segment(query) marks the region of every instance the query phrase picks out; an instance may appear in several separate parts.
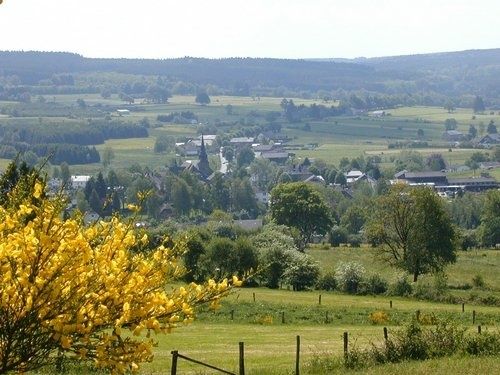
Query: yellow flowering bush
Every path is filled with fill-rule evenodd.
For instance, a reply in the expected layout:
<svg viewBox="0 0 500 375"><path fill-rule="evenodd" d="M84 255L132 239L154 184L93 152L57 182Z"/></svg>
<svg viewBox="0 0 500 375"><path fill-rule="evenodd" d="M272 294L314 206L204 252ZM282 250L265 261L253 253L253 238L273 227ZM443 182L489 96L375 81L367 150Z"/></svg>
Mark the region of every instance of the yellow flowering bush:
<svg viewBox="0 0 500 375"><path fill-rule="evenodd" d="M370 313L368 318L371 323L375 325L378 324L384 324L388 322L389 320L389 316L386 312L382 311L375 311L371 313Z"/></svg>
<svg viewBox="0 0 500 375"><path fill-rule="evenodd" d="M161 246L152 252L129 251L147 245L147 237L136 235L130 223L124 223L115 217L86 228L79 219L61 219L61 199L48 199L43 192L44 184L32 178L31 195L22 193L17 185L10 193L8 201L16 203L0 206L0 374L12 371L27 371L46 365L55 353L93 362L96 367L109 369L113 374L137 370L139 363L152 360L152 349L155 343L150 337L151 332L166 333L181 323L188 323L193 320L195 307L206 302L215 306L239 281L235 278L217 283L211 279L206 285L191 284L167 291L166 283L178 278L184 272L177 259L184 250L184 243L180 240L171 249Z"/></svg>

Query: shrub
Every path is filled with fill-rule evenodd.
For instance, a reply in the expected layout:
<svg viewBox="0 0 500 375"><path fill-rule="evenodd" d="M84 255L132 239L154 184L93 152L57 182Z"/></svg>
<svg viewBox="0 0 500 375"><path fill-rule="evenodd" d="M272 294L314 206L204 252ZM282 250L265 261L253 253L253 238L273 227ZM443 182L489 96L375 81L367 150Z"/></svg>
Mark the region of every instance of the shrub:
<svg viewBox="0 0 500 375"><path fill-rule="evenodd" d="M353 247L357 248L361 246L362 240L362 235L356 234L350 234L347 239L347 243L352 247Z"/></svg>
<svg viewBox="0 0 500 375"><path fill-rule="evenodd" d="M418 318L418 322L423 325L434 325L438 323L438 320L434 313L420 313L417 318Z"/></svg>
<svg viewBox="0 0 500 375"><path fill-rule="evenodd" d="M344 356L343 367L351 369L361 369L375 364L394 363L410 360L424 360L452 355L458 353L464 353L472 355L500 355L500 333L494 333L484 332L480 334L474 333L467 335L465 327L461 327L448 321L436 321L435 327L427 328L414 319L402 328L396 331L380 346L372 345L371 349L363 350L354 347ZM338 356L335 360L330 355L328 360L321 361L316 357L312 363L316 369L327 369L330 370L316 373L332 373L341 366L342 362ZM369 315L376 320L377 315L382 320L385 313L380 310Z"/></svg>
<svg viewBox="0 0 500 375"><path fill-rule="evenodd" d="M357 293L364 276L365 270L363 266L356 262L341 262L337 267L335 271L335 276L339 289L345 292L350 293Z"/></svg>
<svg viewBox="0 0 500 375"><path fill-rule="evenodd" d="M465 338L463 348L464 352L471 355L496 355L500 354L500 335L497 331L497 333L482 332L484 333L470 335Z"/></svg>
<svg viewBox="0 0 500 375"><path fill-rule="evenodd" d="M387 281L377 274L374 274L362 282L360 287L359 294L369 294L373 295L382 294L386 292L388 288L388 284Z"/></svg>
<svg viewBox="0 0 500 375"><path fill-rule="evenodd" d="M316 289L328 291L332 291L336 289L337 287L337 283L335 277L335 273L333 272L328 272L326 273L320 277L316 285Z"/></svg>
<svg viewBox="0 0 500 375"><path fill-rule="evenodd" d="M474 276L472 280L473 286L477 288L483 288L485 287L485 283L483 277L480 275L478 274Z"/></svg>
<svg viewBox="0 0 500 375"><path fill-rule="evenodd" d="M292 258L290 263L283 274L284 279L293 286L293 290L298 291L307 289L315 285L319 277L319 265L308 255L302 253L296 252Z"/></svg>
<svg viewBox="0 0 500 375"><path fill-rule="evenodd" d="M447 275L443 272L439 272L434 275L434 288L437 294L443 294L447 292L448 288L447 283Z"/></svg>
<svg viewBox="0 0 500 375"><path fill-rule="evenodd" d="M330 231L329 236L329 240L332 247L337 247L341 244L347 242L348 234L346 229L342 227L336 226Z"/></svg>
<svg viewBox="0 0 500 375"><path fill-rule="evenodd" d="M437 299L437 295L433 287L429 283L420 281L418 282L417 282L413 288L413 296L419 299L430 300L435 300Z"/></svg>
<svg viewBox="0 0 500 375"><path fill-rule="evenodd" d="M377 311L370 313L368 318L371 323L375 325L378 324L383 324L388 322L389 320L389 316L386 312L382 311Z"/></svg>
<svg viewBox="0 0 500 375"><path fill-rule="evenodd" d="M272 325L273 323L273 316L268 314L264 315L257 316L254 321L258 324L265 325Z"/></svg>
<svg viewBox="0 0 500 375"><path fill-rule="evenodd" d="M4 196L4 201L0 206L0 222L7 225L0 225L0 365L0 373L19 373L37 369L52 362L57 352L59 356L86 361L115 374L138 370L138 363L151 361L153 343L146 332L166 333L176 326L176 322L189 323L194 317L194 307L206 302L212 302L214 308L221 297L228 294L230 285L227 280L219 284L213 281L204 286L193 284L167 290L165 285L177 280L184 274L178 258L186 249L184 241L173 242L171 247L161 246L148 252L148 237L135 232L131 222L123 223L117 216L85 228L78 218L62 219L62 211L66 204L62 198L47 198L44 185L35 172L27 172ZM144 250L133 253L134 248Z"/></svg>
<svg viewBox="0 0 500 375"><path fill-rule="evenodd" d="M402 274L396 279L394 283L392 283L389 287L388 293L391 295L396 296L407 296L411 295L412 291L412 286L409 282L406 275Z"/></svg>

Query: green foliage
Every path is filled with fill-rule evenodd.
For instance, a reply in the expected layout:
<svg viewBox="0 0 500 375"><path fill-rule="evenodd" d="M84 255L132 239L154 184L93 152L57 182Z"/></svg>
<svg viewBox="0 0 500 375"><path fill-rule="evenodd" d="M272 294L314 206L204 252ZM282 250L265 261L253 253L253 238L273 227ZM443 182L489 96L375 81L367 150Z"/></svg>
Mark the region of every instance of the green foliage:
<svg viewBox="0 0 500 375"><path fill-rule="evenodd" d="M175 146L175 140L173 137L165 135L162 134L156 138L154 146L154 152L157 153L168 153L174 150Z"/></svg>
<svg viewBox="0 0 500 375"><path fill-rule="evenodd" d="M362 281L358 292L360 294L377 295L386 293L388 289L388 282L384 279L378 274L373 274L367 278Z"/></svg>
<svg viewBox="0 0 500 375"><path fill-rule="evenodd" d="M205 272L206 275L220 279L231 276L237 267L237 258L234 249L234 242L227 238L220 238L216 237L211 240L207 246L206 252L203 257L202 261Z"/></svg>
<svg viewBox="0 0 500 375"><path fill-rule="evenodd" d="M202 268L200 262L200 258L202 258L206 251L203 240L200 234L195 232L189 235L186 245L187 249L183 256L184 264L186 270L185 279L189 282L194 281L199 282L204 281L205 276Z"/></svg>
<svg viewBox="0 0 500 375"><path fill-rule="evenodd" d="M349 234L357 234L363 227L365 223L366 219L366 213L364 208L357 205L351 205L341 217L340 223L342 227L346 229Z"/></svg>
<svg viewBox="0 0 500 375"><path fill-rule="evenodd" d="M367 235L370 242L380 244L379 251L381 257L390 264L409 272L413 275L413 281L417 281L419 275L432 271L441 271L446 264L453 263L456 259L456 233L440 197L429 188L414 188L403 186L394 186L388 194L378 198L377 205L367 229Z"/></svg>
<svg viewBox="0 0 500 375"><path fill-rule="evenodd" d="M482 276L478 274L479 275L475 275L472 279L473 286L477 288L483 288L486 286L484 280Z"/></svg>
<svg viewBox="0 0 500 375"><path fill-rule="evenodd" d="M210 103L211 102L210 98L206 92L201 92L197 94L195 98L195 102L199 104L206 105Z"/></svg>
<svg viewBox="0 0 500 375"><path fill-rule="evenodd" d="M482 332L481 334L475 335L469 335L465 337L464 344L464 349L465 353L472 355L478 356L485 355L498 355L500 352L500 332Z"/></svg>
<svg viewBox="0 0 500 375"><path fill-rule="evenodd" d="M337 287L337 282L335 276L335 272L331 271L320 276L316 285L316 289L320 290L331 291L335 290Z"/></svg>
<svg viewBox="0 0 500 375"><path fill-rule="evenodd" d="M261 232L252 238L252 242L259 252L259 271L257 275L257 279L266 285L271 288L278 288L283 281L285 272L291 263L294 255L297 251L294 240L286 227L273 224L267 224Z"/></svg>
<svg viewBox="0 0 500 375"><path fill-rule="evenodd" d="M484 204L484 194L475 194L467 192L465 194L456 197L446 206L454 223L455 224L462 228L469 229L475 229L481 224L481 216Z"/></svg>
<svg viewBox="0 0 500 375"><path fill-rule="evenodd" d="M365 268L358 263L354 262L342 262L335 268L335 277L339 290L347 293L354 294L358 292L364 277L365 273Z"/></svg>
<svg viewBox="0 0 500 375"><path fill-rule="evenodd" d="M245 147L239 151L236 158L237 164L237 168L242 168L247 166L251 164L255 158L255 155L253 151L250 147Z"/></svg>
<svg viewBox="0 0 500 375"><path fill-rule="evenodd" d="M485 106L482 97L478 96L477 95L474 99L472 107L475 114L476 113L482 112L485 110Z"/></svg>
<svg viewBox="0 0 500 375"><path fill-rule="evenodd" d="M473 336L465 334L466 329L455 324L445 321L438 321L434 328L423 328L415 319L400 329L396 331L380 346L373 345L371 349L364 350L360 350L356 348L350 350L346 356L344 362L345 368L354 368L358 369L365 368L371 365L387 363L395 363L410 360L424 360L454 355L452 354L463 352L464 348L464 342L471 340L470 348L474 348L474 344L481 341L481 347L488 353L497 354L498 350L495 346L495 341L499 341L498 338L482 340L478 340Z"/></svg>
<svg viewBox="0 0 500 375"><path fill-rule="evenodd" d="M400 274L393 283L391 283L389 287L388 292L389 295L398 296L408 296L412 294L413 288L409 281L408 280L407 275L403 274Z"/></svg>
<svg viewBox="0 0 500 375"><path fill-rule="evenodd" d="M457 127L457 122L454 118L450 118L445 120L445 130L447 131L451 130L455 130Z"/></svg>
<svg viewBox="0 0 500 375"><path fill-rule="evenodd" d="M343 243L347 243L348 235L348 231L344 228L339 226L335 226L330 232L329 235L329 239L331 246L336 247Z"/></svg>
<svg viewBox="0 0 500 375"><path fill-rule="evenodd" d="M403 151L395 158L394 163L396 171L400 171L405 170L412 172L419 171L423 170L424 165L424 161L422 156L420 152L414 151Z"/></svg>
<svg viewBox="0 0 500 375"><path fill-rule="evenodd" d="M287 268L283 274L284 280L292 286L293 290L300 291L313 287L317 283L320 273L319 266L309 255L297 252L295 252Z"/></svg>
<svg viewBox="0 0 500 375"><path fill-rule="evenodd" d="M482 223L481 221L480 231L481 241L484 246L493 246L500 243L500 190L490 190L486 195L483 208L483 212L481 217Z"/></svg>
<svg viewBox="0 0 500 375"><path fill-rule="evenodd" d="M299 245L300 249L304 249L307 243L309 243L314 234L325 235L333 223L329 209L324 200L321 196L310 184L299 182L295 183L279 184L271 191L270 210L271 217L276 223L288 226L297 229L299 233Z"/></svg>

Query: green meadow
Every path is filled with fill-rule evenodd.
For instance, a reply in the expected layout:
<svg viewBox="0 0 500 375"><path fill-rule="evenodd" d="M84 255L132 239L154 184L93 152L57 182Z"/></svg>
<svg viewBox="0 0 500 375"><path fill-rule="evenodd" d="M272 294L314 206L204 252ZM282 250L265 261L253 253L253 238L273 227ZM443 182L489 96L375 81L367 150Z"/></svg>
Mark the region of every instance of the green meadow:
<svg viewBox="0 0 500 375"><path fill-rule="evenodd" d="M142 367L145 374L158 374L170 371L171 351L178 350L181 354L237 372L239 342L245 342L245 357L247 374L293 374L295 364L296 336L301 337L301 373L311 374L309 365L315 358L341 355L343 348L342 333L349 332L351 346L364 347L381 343L383 339L383 326L371 324L369 314L375 311L385 311L390 318L386 325L390 332L412 318L418 309L422 314L433 315L443 319L450 319L473 330L471 310L476 310L477 318L476 324L483 324L483 330L498 330L500 323L500 307L465 304L465 313L460 304L439 303L399 297L379 296L360 296L321 291L295 292L286 289L274 290L263 288L240 288L226 299L218 311L202 310L194 324L183 327L166 336L157 336L158 344L155 361ZM485 280L489 293L500 294L500 251L482 251L460 252L456 263L446 269L450 286L471 282L473 275L481 274ZM332 270L342 261L356 261L364 265L368 273L379 273L390 281L398 272L378 260L371 248L337 248L323 249L318 245L307 250L320 264L323 271ZM449 358L422 362L407 362L396 365L386 365L364 370L374 374L387 372L405 374L422 373L439 374L450 362ZM463 368L473 368L477 364L492 373L492 369L499 369L499 361L491 358L457 358ZM178 371L183 374L213 374L200 367L181 360ZM423 281L432 282L432 277L426 276Z"/></svg>
<svg viewBox="0 0 500 375"><path fill-rule="evenodd" d="M434 107L404 107L387 110L388 115L383 117L364 116L348 117L343 116L328 118L321 121L305 121L298 123L281 122L283 132L291 138L289 150L299 158L317 158L336 165L343 157L354 158L359 156L377 155L381 157L383 163L392 163L392 158L402 150L390 149L389 144L397 142L407 142L417 139L416 133L419 128L424 131L423 140L428 142L431 147L412 149L421 153L425 157L433 153L441 153L450 164L463 164L475 150L471 149L452 149L440 139L444 129L444 121L448 118L455 118L458 122L460 131L467 132L469 124L474 124L480 133L491 119L498 124L500 120L500 113L473 115L470 109L457 109L452 113L448 113L444 108ZM198 117L200 123L207 124L222 124L220 132L225 133L231 130L232 125L227 125L248 117L247 123L265 123L264 115L270 111L279 112L282 98L213 96L209 105L204 106L196 104L193 96L183 96L175 95L165 104L150 104L138 98L132 107L137 108L128 115L120 116L112 112L111 117L124 121L137 122L146 117L153 126L149 129L150 137L142 139L132 139L110 140L96 148L101 152L107 145L112 148L116 156L111 163L111 168L121 168L137 163L153 168L164 165L175 155L154 154L153 149L156 137L160 135L167 135L175 137L191 137L197 134L197 124L159 124L156 119L158 115L184 111L193 111ZM56 95L45 99L67 106L76 106L76 100L81 98L89 105L99 104L117 107L129 107L126 103L119 100L116 94L105 100L98 94L75 94L71 95ZM30 124L34 126L49 126L56 123L64 123L68 126L83 122L83 118L51 117L25 117L9 118L3 115L0 119L0 124ZM71 173L95 173L103 168L101 164L71 165ZM320 100L292 98L296 104L313 104L336 105L335 102L324 103ZM0 102L0 107L15 105L11 102ZM4 168L8 161L0 159L0 168ZM232 105L232 113L228 114L226 109L228 105ZM317 144L316 148L305 147L310 144ZM306 123L311 128L307 131L303 129Z"/></svg>

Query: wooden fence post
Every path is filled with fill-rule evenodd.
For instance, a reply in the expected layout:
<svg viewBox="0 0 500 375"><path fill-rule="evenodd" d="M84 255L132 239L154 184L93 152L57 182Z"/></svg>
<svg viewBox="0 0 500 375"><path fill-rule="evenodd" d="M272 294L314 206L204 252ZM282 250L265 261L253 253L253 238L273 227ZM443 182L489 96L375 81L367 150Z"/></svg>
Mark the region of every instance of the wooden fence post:
<svg viewBox="0 0 500 375"><path fill-rule="evenodd" d="M393 306L393 302L394 301L390 300L390 307L392 310Z"/></svg>
<svg viewBox="0 0 500 375"><path fill-rule="evenodd" d="M472 323L475 324L476 320L476 312L477 311L473 310L472 315Z"/></svg>
<svg viewBox="0 0 500 375"><path fill-rule="evenodd" d="M253 292L253 302L257 301L256 300L255 292Z"/></svg>
<svg viewBox="0 0 500 375"><path fill-rule="evenodd" d="M462 303L462 314L465 310L465 303Z"/></svg>
<svg viewBox="0 0 500 375"><path fill-rule="evenodd" d="M173 351L171 352L172 356L172 362L171 371L171 375L176 375L177 373L177 367L178 355L178 351Z"/></svg>
<svg viewBox="0 0 500 375"><path fill-rule="evenodd" d="M318 304L321 305L322 300L322 296L323 295L319 294L319 299Z"/></svg>
<svg viewBox="0 0 500 375"><path fill-rule="evenodd" d="M348 332L344 332L343 335L344 353L344 357L347 358L348 352Z"/></svg>
<svg viewBox="0 0 500 375"><path fill-rule="evenodd" d="M383 328L384 338L387 343L388 337L388 331L387 327L385 327Z"/></svg>
<svg viewBox="0 0 500 375"><path fill-rule="evenodd" d="M296 375L300 375L300 336L297 336L296 339L296 366L295 371Z"/></svg>
<svg viewBox="0 0 500 375"><path fill-rule="evenodd" d="M245 375L244 353L244 342L239 342L239 375Z"/></svg>
<svg viewBox="0 0 500 375"><path fill-rule="evenodd" d="M481 325L478 325L477 330L478 330L478 334L481 334Z"/></svg>
<svg viewBox="0 0 500 375"><path fill-rule="evenodd" d="M416 319L418 323L420 320L420 310L417 310L416 313Z"/></svg>
<svg viewBox="0 0 500 375"><path fill-rule="evenodd" d="M282 311L281 316L281 320L282 324L285 324L285 313L286 312Z"/></svg>

